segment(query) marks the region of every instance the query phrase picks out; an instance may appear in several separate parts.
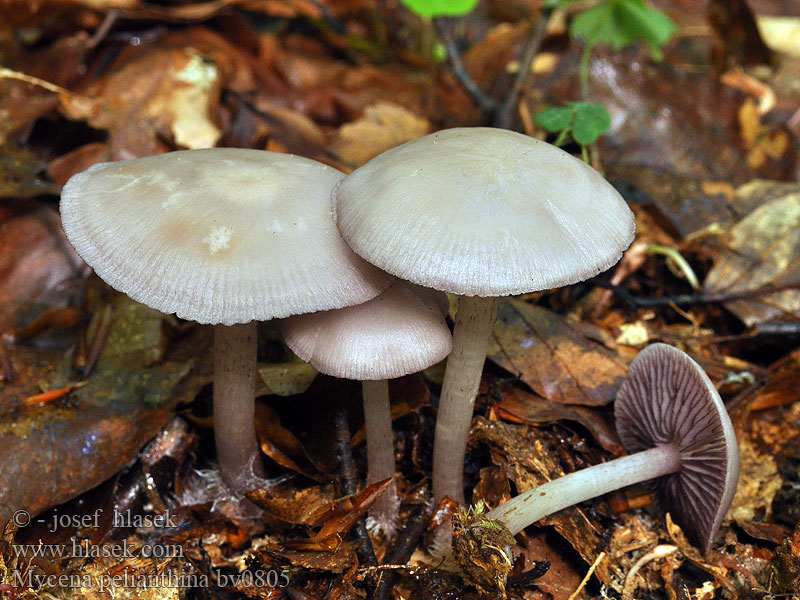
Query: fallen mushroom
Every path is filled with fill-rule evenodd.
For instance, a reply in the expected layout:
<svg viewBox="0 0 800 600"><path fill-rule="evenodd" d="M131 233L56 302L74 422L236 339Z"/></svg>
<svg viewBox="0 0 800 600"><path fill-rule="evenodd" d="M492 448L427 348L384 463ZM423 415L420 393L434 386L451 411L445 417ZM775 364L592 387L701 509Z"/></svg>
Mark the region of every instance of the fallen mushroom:
<svg viewBox="0 0 800 600"><path fill-rule="evenodd" d="M634 217L621 196L594 169L556 147L516 132L489 128L457 128L437 132L386 151L347 176L334 191L335 217L343 237L356 253L386 271L413 283L461 295L454 330L454 347L447 364L436 424L433 475L434 501L447 496L464 503L463 462L474 403L500 296L564 286L591 277L615 264L633 239Z"/></svg>
<svg viewBox="0 0 800 600"><path fill-rule="evenodd" d="M447 298L439 292L397 280L394 284L379 296L363 304L346 308L291 317L281 321L280 329L288 346L301 358L311 363L318 371L332 376L362 381L362 389L368 459L367 486L395 476L394 446L390 411L388 379L420 371L444 359L452 349L452 338L445 320ZM370 528L390 537L395 531L399 502L394 482L371 508L369 514Z"/></svg>
<svg viewBox="0 0 800 600"><path fill-rule="evenodd" d="M739 474L738 448L732 424L716 389L698 364L683 352L671 346L658 343L643 349L631 363L629 372L616 397L615 410L617 431L630 455L572 473L529 490L487 513L487 518L501 520L513 535L550 514L597 496L647 480L661 509L669 512L691 539L707 553L733 497Z"/></svg>
<svg viewBox="0 0 800 600"><path fill-rule="evenodd" d="M63 227L72 245L98 275L116 289L156 310L214 326L214 414L217 454L223 479L237 492L245 491L254 477L264 476L254 426L254 384L256 361L256 322L300 313L337 308L367 301L382 292L392 280L357 256L344 244L331 219L329 193L344 174L315 161L286 154L244 149L207 149L177 152L122 162L97 164L71 178L64 187L60 206Z"/></svg>

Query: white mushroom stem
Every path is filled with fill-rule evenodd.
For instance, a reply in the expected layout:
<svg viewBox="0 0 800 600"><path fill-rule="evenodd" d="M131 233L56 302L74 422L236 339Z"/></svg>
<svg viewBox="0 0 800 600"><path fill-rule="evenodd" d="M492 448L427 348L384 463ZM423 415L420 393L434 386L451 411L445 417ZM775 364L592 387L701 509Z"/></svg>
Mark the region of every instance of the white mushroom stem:
<svg viewBox="0 0 800 600"><path fill-rule="evenodd" d="M438 503L446 495L464 505L463 480L463 470L467 439L471 423L473 409L487 352L491 332L496 318L498 297L460 296L453 336L453 349L447 361L435 430L433 464L433 485L434 501Z"/></svg>
<svg viewBox="0 0 800 600"><path fill-rule="evenodd" d="M665 444L654 448L597 465L575 472L546 483L517 496L487 513L487 517L502 520L512 534L516 534L528 526L551 514L584 501L624 487L673 473L681 469L681 454L676 444Z"/></svg>
<svg viewBox="0 0 800 600"><path fill-rule="evenodd" d="M394 442L390 409L388 380L362 381L362 390L368 461L367 486L395 476ZM383 530L392 530L398 515L398 504L396 486L393 481L388 489L380 496L368 513Z"/></svg>
<svg viewBox="0 0 800 600"><path fill-rule="evenodd" d="M255 477L264 478L254 423L255 409L254 398L257 352L256 321L229 326L215 324L214 347L214 389L213 412L216 448L220 471L224 481L236 492L246 492L249 484Z"/></svg>

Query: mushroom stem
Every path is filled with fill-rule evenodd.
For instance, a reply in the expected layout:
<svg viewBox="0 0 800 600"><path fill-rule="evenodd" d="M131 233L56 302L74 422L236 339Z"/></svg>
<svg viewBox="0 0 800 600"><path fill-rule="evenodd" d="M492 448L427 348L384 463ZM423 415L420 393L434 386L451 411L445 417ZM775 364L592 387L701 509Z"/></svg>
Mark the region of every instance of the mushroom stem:
<svg viewBox="0 0 800 600"><path fill-rule="evenodd" d="M528 526L551 514L584 501L627 486L666 475L678 471L681 466L681 456L678 447L674 444L670 443L574 472L539 486L517 496L487 513L487 517L502 520L512 534L516 534Z"/></svg>
<svg viewBox="0 0 800 600"><path fill-rule="evenodd" d="M362 381L362 389L365 423L368 463L367 486L395 476L394 442L390 409L388 379L370 381L366 380ZM378 498L369 511L369 515L383 531L393 530L398 514L398 502L396 486L393 482L382 496Z"/></svg>
<svg viewBox="0 0 800 600"><path fill-rule="evenodd" d="M486 356L490 335L496 318L498 297L460 296L453 336L453 350L447 360L435 431L433 463L433 485L434 501L438 503L446 495L464 505L463 480L463 468L467 439L471 423L474 402L476 397Z"/></svg>
<svg viewBox="0 0 800 600"><path fill-rule="evenodd" d="M257 348L256 321L228 326L214 325L214 392L213 410L216 448L220 471L224 481L237 493L246 492L254 477L264 478L264 474L254 427L255 406L254 399Z"/></svg>

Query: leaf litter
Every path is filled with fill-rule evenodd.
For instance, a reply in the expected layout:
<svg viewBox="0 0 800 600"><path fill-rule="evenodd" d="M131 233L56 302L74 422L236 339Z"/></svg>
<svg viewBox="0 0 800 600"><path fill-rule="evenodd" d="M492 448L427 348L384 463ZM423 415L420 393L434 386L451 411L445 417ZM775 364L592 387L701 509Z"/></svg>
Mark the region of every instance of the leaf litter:
<svg viewBox="0 0 800 600"><path fill-rule="evenodd" d="M193 575L212 597L370 598L382 571L361 561L351 526L380 492L380 485L342 498L331 423L332 406L348 406L356 470L366 472L358 387L321 376L293 358L265 327L260 333L257 428L270 479L250 495L266 512L256 525L227 508L211 458L209 336L201 328L147 311L90 279L59 231L55 206L58 185L89 164L179 149L227 145L296 152L350 171L383 150L438 128L487 122L450 68L425 55L425 25L400 5L377 6L363 0L144 4L138 1L74 3L52 0L42 11L20 2L16 13L5 7L0 46L5 71L0 76L3 206L0 222L1 388L0 513L84 516L96 508L130 507L141 516L173 511L178 526L88 529L70 524L54 533L8 525L0 543L0 591L33 598L46 595L14 584L14 574ZM755 66L738 54L734 35L685 2L657 2L680 26L659 64L645 47L592 50L589 96L611 114L610 132L598 139L600 162L636 212L638 239L602 289L588 283L502 302L471 433L466 471L473 498L491 506L540 483L622 454L610 418L615 391L638 348L660 339L683 348L702 364L731 407L744 464L736 499L710 555L700 556L671 521L652 511L642 490L590 501L551 516L519 535L506 591L513 598L758 599L793 597L800 581L800 417L797 394L797 186L798 82L795 59L778 53ZM532 115L549 106L575 106L580 47L553 18L530 66L519 62L539 6L489 3L462 19L456 31L468 70L486 93L501 101L519 67L532 68L514 110L514 128L545 138ZM399 532L426 500L438 379L435 371L391 388L402 507ZM435 564L418 538L412 538L409 565L390 565L396 598L477 597L479 583ZM168 559L107 557L21 560L14 548L80 537L86 545L173 544ZM181 598L190 593L169 577L148 588L113 585L104 592L78 586L49 586L50 596ZM663 255L646 252L653 244L675 249L704 284L698 293ZM154 463L151 438L160 432L183 450ZM286 572L286 585L259 585L258 574ZM396 540L372 539L380 561ZM753 1L752 8L762 15L768 2ZM25 403L53 391L51 401ZM177 412L185 427L173 429Z"/></svg>

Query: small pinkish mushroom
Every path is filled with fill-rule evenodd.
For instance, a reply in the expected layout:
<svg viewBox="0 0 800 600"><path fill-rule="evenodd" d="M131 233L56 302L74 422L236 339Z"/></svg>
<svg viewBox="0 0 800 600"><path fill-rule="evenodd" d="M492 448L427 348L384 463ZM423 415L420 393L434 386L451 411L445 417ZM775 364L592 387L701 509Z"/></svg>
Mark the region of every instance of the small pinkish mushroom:
<svg viewBox="0 0 800 600"><path fill-rule="evenodd" d="M615 408L617 430L630 455L575 472L527 491L489 512L486 517L501 520L513 534L548 515L564 508L629 485L647 481L661 509L670 513L691 539L707 552L731 503L739 475L739 459L736 438L729 416L714 386L698 364L682 351L665 344L653 344L640 352L631 364L629 372L616 397Z"/></svg>
<svg viewBox="0 0 800 600"><path fill-rule="evenodd" d="M444 359L452 350L452 337L445 321L447 300L444 294L396 279L394 284L379 296L363 304L341 309L296 316L281 321L280 329L288 346L301 358L311 363L318 371L332 376L362 381L368 464L367 485L395 477L394 446L390 410L388 380L420 371ZM386 536L394 532L399 503L396 487L393 483L370 509L370 524Z"/></svg>

